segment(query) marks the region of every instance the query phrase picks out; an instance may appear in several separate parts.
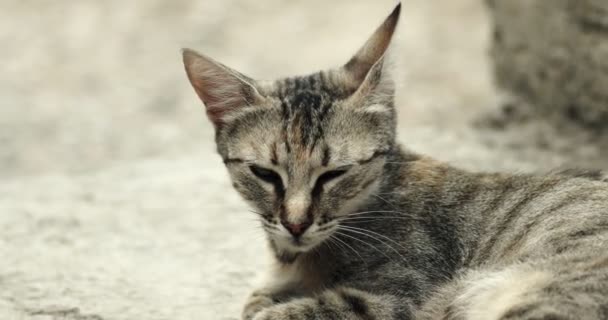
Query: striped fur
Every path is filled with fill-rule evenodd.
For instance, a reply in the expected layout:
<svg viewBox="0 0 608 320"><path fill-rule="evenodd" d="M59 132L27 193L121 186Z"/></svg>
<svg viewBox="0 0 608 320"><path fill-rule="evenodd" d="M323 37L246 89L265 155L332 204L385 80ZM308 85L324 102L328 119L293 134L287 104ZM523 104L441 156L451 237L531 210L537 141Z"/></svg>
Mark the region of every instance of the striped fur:
<svg viewBox="0 0 608 320"><path fill-rule="evenodd" d="M608 319L608 181L602 172L586 170L557 170L547 174L523 175L467 172L406 150L395 143L395 119L393 86L385 62L385 54L399 15L399 6L355 56L341 68L270 82L257 82L189 49L183 53L186 70L194 88L205 104L210 119L215 125L218 151L226 164L235 188L253 207L267 233L269 245L277 260L267 284L251 296L244 308L243 319L265 320L344 319L469 319Z"/></svg>

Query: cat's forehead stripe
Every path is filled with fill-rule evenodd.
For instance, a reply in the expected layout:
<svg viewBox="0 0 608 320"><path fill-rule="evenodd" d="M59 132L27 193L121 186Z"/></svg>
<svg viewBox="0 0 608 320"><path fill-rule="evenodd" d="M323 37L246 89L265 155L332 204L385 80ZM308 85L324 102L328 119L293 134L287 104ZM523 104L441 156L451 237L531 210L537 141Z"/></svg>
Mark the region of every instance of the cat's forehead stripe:
<svg viewBox="0 0 608 320"><path fill-rule="evenodd" d="M324 119L335 101L345 97L344 92L335 89L329 78L325 76L323 72L319 72L305 77L297 77L280 80L277 84L279 98L281 102L281 110L283 117L283 129L289 145L302 145L309 149L309 155L317 143L324 135L322 123Z"/></svg>
<svg viewBox="0 0 608 320"><path fill-rule="evenodd" d="M330 150L328 146L325 146L323 150L322 164L323 166L327 166L329 164L330 156L331 158Z"/></svg>
<svg viewBox="0 0 608 320"><path fill-rule="evenodd" d="M270 155L271 163L276 166L277 165L278 165L277 145L277 144L276 140L275 143L274 141L270 146Z"/></svg>

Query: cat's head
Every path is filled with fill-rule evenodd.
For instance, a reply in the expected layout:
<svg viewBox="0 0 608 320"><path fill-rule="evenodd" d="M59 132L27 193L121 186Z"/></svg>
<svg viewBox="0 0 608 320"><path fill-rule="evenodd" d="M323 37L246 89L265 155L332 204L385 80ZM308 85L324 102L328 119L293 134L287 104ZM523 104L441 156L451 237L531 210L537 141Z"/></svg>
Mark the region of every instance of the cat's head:
<svg viewBox="0 0 608 320"><path fill-rule="evenodd" d="M400 4L351 59L342 67L305 76L269 81L256 81L209 58L187 49L182 53L188 77L197 94L205 104L208 117L215 126L218 152L223 158L235 187L260 216L273 248L281 259L288 260L299 253L310 250L331 236L342 219L355 211L376 192L381 181L386 156L394 148L395 134L394 85L387 71L385 54L399 19Z"/></svg>

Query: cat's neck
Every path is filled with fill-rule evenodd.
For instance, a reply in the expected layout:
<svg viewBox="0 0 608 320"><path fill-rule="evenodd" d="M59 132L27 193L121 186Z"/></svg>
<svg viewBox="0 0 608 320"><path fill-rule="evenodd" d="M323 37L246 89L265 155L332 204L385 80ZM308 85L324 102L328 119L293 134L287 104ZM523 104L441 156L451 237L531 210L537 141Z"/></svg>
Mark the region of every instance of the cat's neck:
<svg viewBox="0 0 608 320"><path fill-rule="evenodd" d="M382 185L369 205L372 210L393 210L407 213L407 215L426 215L435 213L439 211L450 211L456 202L462 202L464 196L474 195L474 190L479 190L481 179L478 178L483 174L471 173L430 157L414 153L398 146L386 161Z"/></svg>
<svg viewBox="0 0 608 320"><path fill-rule="evenodd" d="M385 192L392 195L409 194L417 194L429 192L436 193L439 186L444 185L447 179L456 174L461 174L465 172L433 158L415 153L400 146L396 146L393 152L389 156L385 164L384 175L381 192Z"/></svg>

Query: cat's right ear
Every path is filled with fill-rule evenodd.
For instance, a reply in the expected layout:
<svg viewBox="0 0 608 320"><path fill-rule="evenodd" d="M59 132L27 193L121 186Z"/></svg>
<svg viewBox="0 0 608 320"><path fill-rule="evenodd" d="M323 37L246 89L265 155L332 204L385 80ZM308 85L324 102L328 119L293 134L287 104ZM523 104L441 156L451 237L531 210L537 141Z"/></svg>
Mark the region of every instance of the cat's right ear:
<svg viewBox="0 0 608 320"><path fill-rule="evenodd" d="M183 61L188 78L195 91L205 105L208 117L216 128L220 128L226 121L229 116L242 108L246 108L260 102L262 98L255 86L255 81L247 77L234 70L227 67L222 64L191 49L183 49Z"/></svg>
<svg viewBox="0 0 608 320"><path fill-rule="evenodd" d="M384 73L385 56L398 23L401 9L401 3L399 2L392 12L351 59L342 68L346 75L351 85L356 89L355 96L365 96L378 89L382 90L388 88L383 88L381 84L389 82L390 76ZM392 97L392 92L387 95Z"/></svg>

